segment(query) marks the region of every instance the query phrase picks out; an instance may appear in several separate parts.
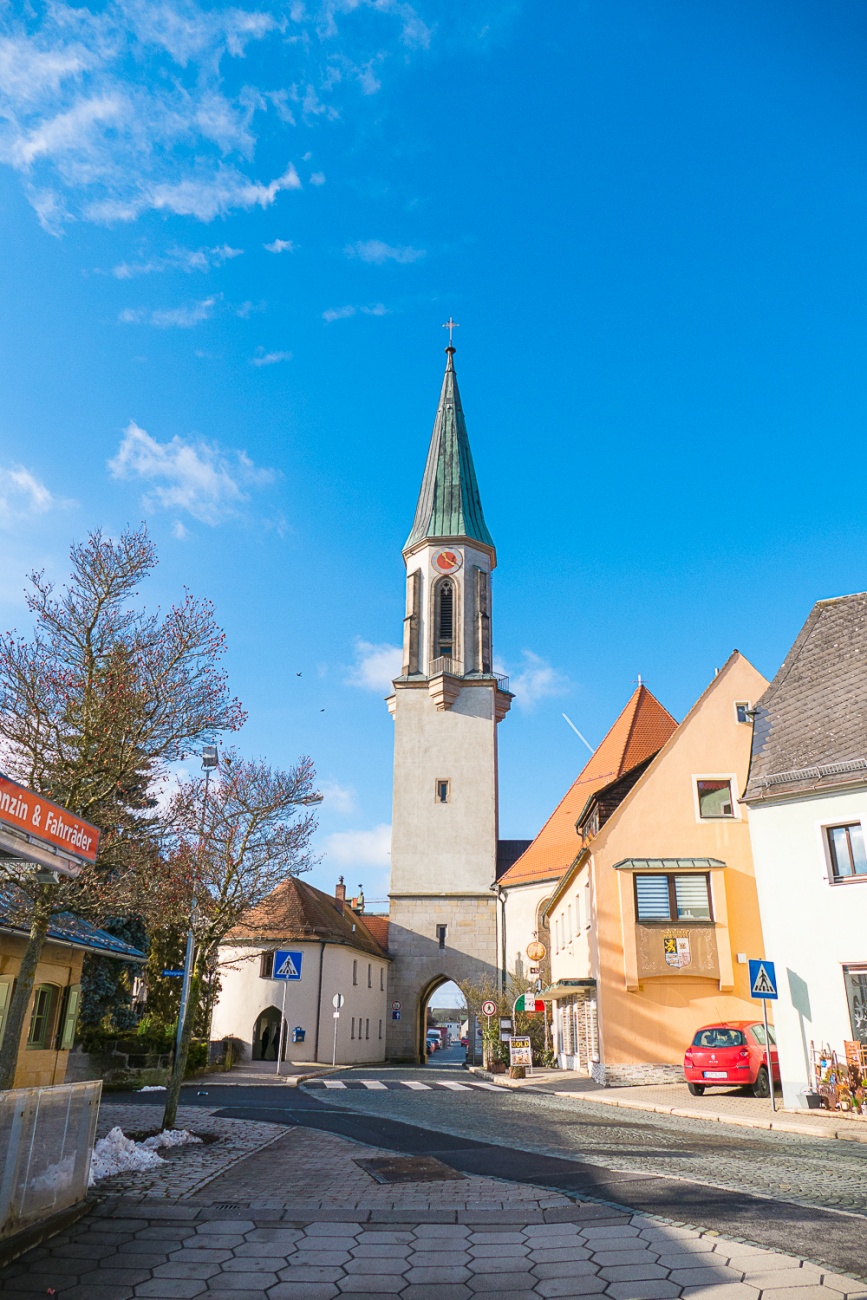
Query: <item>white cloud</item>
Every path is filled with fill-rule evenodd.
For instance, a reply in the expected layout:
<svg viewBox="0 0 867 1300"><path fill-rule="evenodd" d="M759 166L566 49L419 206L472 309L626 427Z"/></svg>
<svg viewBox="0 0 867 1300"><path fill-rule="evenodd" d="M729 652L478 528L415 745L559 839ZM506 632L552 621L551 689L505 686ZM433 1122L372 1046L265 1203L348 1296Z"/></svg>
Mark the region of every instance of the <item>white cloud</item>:
<svg viewBox="0 0 867 1300"><path fill-rule="evenodd" d="M0 467L0 526L8 527L46 513L59 503L43 482L36 477L31 471L18 464L8 467Z"/></svg>
<svg viewBox="0 0 867 1300"><path fill-rule="evenodd" d="M173 523L172 528L172 533L175 538L182 541L187 540L189 536L189 532L183 523L178 520Z"/></svg>
<svg viewBox="0 0 867 1300"><path fill-rule="evenodd" d="M400 264L410 264L418 261L426 256L426 250L415 248L411 246L391 246L380 240L359 241L346 247L344 251L347 257L357 257L364 262L380 265L390 261Z"/></svg>
<svg viewBox="0 0 867 1300"><path fill-rule="evenodd" d="M243 254L243 250L224 244L211 248L205 247L194 249L174 246L168 249L164 254L136 262L123 262L113 267L111 273L115 278L126 280L137 276L177 269L187 272L198 271L205 272Z"/></svg>
<svg viewBox="0 0 867 1300"><path fill-rule="evenodd" d="M207 299L170 309L143 309L127 308L121 311L118 318L121 323L132 324L149 324L158 328L191 328L211 317L218 298L213 296Z"/></svg>
<svg viewBox="0 0 867 1300"><path fill-rule="evenodd" d="M185 511L200 522L213 526L235 516L249 500L251 491L273 484L277 476L273 470L256 467L244 451L227 450L201 439L193 441L176 437L162 444L131 420L123 435L117 455L107 464L114 479L149 484L141 502L147 510Z"/></svg>
<svg viewBox="0 0 867 1300"><path fill-rule="evenodd" d="M339 308L328 309L322 313L322 318L327 324L338 320L349 319L360 313L364 315L379 317L390 314L390 309L381 303L377 303L358 307L351 305L346 305Z"/></svg>
<svg viewBox="0 0 867 1300"><path fill-rule="evenodd" d="M265 250L275 254L295 251L295 245L293 241L277 238L269 244L264 245Z"/></svg>
<svg viewBox="0 0 867 1300"><path fill-rule="evenodd" d="M260 349L256 356L251 358L251 364L258 367L267 366L291 360L293 354L289 351L276 351L266 352Z"/></svg>
<svg viewBox="0 0 867 1300"><path fill-rule="evenodd" d="M315 187L320 187L326 183L326 176L322 171L313 173L312 173L309 179L309 183Z"/></svg>
<svg viewBox="0 0 867 1300"><path fill-rule="evenodd" d="M256 8L204 4L204 0L109 0L98 6L57 3L3 6L0 22L0 162L15 170L43 227L57 235L69 221L126 222L151 209L209 221L230 211L274 204L280 192L301 186L293 166L277 178L263 181L249 174L262 133L279 148L289 133L306 129L306 123L337 121L349 102L377 92L386 62L429 44L430 32L408 0L317 0L309 5L260 0ZM268 68L279 85L263 83ZM320 171L310 178L314 186L325 180Z"/></svg>
<svg viewBox="0 0 867 1300"><path fill-rule="evenodd" d="M569 679L558 671L544 659L531 651L524 650L522 656L522 665L518 673L510 675L510 688L515 695L517 704L530 712L543 699L561 694L569 688Z"/></svg>
<svg viewBox="0 0 867 1300"><path fill-rule="evenodd" d="M322 314L322 319L328 323L343 319L348 319L355 315L357 310L354 306L348 305L342 307L325 310Z"/></svg>
<svg viewBox="0 0 867 1300"><path fill-rule="evenodd" d="M346 868L363 866L372 867L387 867L390 860L391 836L391 824L380 824L369 830L352 830L332 833L326 837L323 843L323 855L332 863Z"/></svg>
<svg viewBox="0 0 867 1300"><path fill-rule="evenodd" d="M357 810L357 798L354 788L342 785L334 780L323 780L319 785L329 812L335 812L343 815L352 813Z"/></svg>
<svg viewBox="0 0 867 1300"><path fill-rule="evenodd" d="M393 679L400 675L402 664L402 652L400 648L387 643L372 644L357 637L355 644L355 654L356 660L346 680L348 684L368 690L391 694Z"/></svg>

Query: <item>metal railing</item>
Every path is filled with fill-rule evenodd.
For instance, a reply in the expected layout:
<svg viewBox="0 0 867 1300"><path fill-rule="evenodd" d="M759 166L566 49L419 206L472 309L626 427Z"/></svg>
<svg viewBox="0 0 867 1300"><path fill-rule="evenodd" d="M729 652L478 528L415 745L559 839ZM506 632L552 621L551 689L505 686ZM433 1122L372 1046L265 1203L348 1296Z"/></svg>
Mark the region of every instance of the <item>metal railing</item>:
<svg viewBox="0 0 867 1300"><path fill-rule="evenodd" d="M0 1093L0 1240L83 1200L86 1196L102 1086L101 1080L80 1083L12 1090Z"/></svg>
<svg viewBox="0 0 867 1300"><path fill-rule="evenodd" d="M440 656L432 660L430 665L429 676L434 677L443 674L455 676L464 676L464 666L460 660L447 656ZM509 694L509 675L491 672L473 672L474 677L494 678L499 690Z"/></svg>

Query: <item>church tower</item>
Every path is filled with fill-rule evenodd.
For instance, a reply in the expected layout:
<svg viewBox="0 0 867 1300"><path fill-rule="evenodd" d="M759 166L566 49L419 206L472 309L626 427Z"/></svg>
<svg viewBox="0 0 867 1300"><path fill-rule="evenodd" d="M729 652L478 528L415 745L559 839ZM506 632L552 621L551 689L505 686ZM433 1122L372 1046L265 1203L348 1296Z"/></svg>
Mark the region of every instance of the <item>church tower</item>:
<svg viewBox="0 0 867 1300"><path fill-rule="evenodd" d="M399 1019L388 1020L387 1057L415 1061L423 1050L425 1001L443 980L493 985L498 979L496 876L498 831L497 728L513 700L506 680L492 672L491 574L496 564L495 545L485 522L454 367L454 347L449 344L445 374L413 525L403 551L407 571L402 671L387 702L395 724L389 947L395 957L390 978L390 999L400 1003Z"/></svg>

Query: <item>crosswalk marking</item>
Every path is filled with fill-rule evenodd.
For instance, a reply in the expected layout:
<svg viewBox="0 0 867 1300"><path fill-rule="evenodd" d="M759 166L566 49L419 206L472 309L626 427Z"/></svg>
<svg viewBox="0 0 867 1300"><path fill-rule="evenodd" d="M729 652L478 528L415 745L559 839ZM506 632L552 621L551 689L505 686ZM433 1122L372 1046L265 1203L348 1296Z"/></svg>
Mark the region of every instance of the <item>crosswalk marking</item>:
<svg viewBox="0 0 867 1300"><path fill-rule="evenodd" d="M362 1083L364 1087L370 1090L387 1090L385 1083L375 1080L359 1080L358 1082Z"/></svg>
<svg viewBox="0 0 867 1300"><path fill-rule="evenodd" d="M465 1084L455 1082L441 1081L439 1086L452 1090L470 1090L469 1086Z"/></svg>
<svg viewBox="0 0 867 1300"><path fill-rule="evenodd" d="M472 1084L464 1085L457 1085L458 1087L467 1086L474 1088L486 1090L496 1091L498 1092L504 1090L500 1087L491 1083L481 1082L473 1082Z"/></svg>
<svg viewBox="0 0 867 1300"><path fill-rule="evenodd" d="M322 1088L336 1090L396 1090L405 1089L415 1091L429 1091L437 1089L444 1089L450 1091L465 1091L482 1090L502 1092L502 1088L490 1083L473 1080L465 1083L437 1079L427 1083L416 1080L398 1079L379 1080L351 1078L345 1080L325 1079L308 1080L303 1086L307 1088Z"/></svg>
<svg viewBox="0 0 867 1300"><path fill-rule="evenodd" d="M401 1081L406 1088L414 1090L431 1090L431 1085L429 1085L419 1081Z"/></svg>
<svg viewBox="0 0 867 1300"><path fill-rule="evenodd" d="M347 1085L344 1082L335 1080L325 1080L321 1081L326 1088L335 1089L344 1089L345 1091Z"/></svg>

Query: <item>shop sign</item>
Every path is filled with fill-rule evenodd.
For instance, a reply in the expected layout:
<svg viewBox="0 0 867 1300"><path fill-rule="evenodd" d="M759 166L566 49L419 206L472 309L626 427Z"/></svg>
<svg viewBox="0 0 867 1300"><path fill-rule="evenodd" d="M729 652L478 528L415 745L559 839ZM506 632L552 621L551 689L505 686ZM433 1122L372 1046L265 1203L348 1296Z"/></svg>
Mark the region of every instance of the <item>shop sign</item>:
<svg viewBox="0 0 867 1300"><path fill-rule="evenodd" d="M96 860L100 837L100 832L95 826L30 790L0 775L0 824L13 828L70 856L92 863Z"/></svg>
<svg viewBox="0 0 867 1300"><path fill-rule="evenodd" d="M663 944L665 960L668 965L677 969L681 969L690 965L691 959L690 939L688 935L677 936L673 935L663 936Z"/></svg>
<svg viewBox="0 0 867 1300"><path fill-rule="evenodd" d="M532 1067L532 1050L530 1037L523 1037L513 1036L510 1041L510 1066Z"/></svg>

